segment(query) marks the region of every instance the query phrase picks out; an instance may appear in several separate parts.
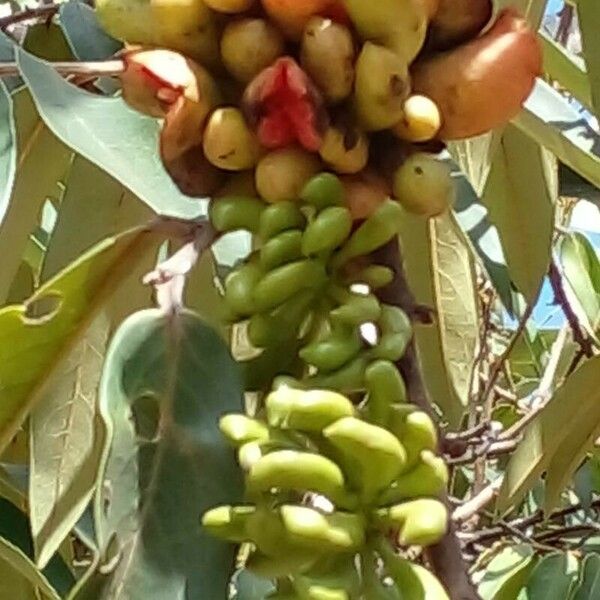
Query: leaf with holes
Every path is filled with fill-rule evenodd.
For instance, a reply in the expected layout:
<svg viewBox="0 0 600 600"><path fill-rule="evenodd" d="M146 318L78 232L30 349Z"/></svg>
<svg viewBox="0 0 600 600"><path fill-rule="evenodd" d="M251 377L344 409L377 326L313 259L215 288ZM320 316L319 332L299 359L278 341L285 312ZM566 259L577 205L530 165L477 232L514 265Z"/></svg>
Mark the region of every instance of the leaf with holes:
<svg viewBox="0 0 600 600"><path fill-rule="evenodd" d="M46 390L46 386L69 353L81 339L98 312L119 286L129 275L134 266L148 254L153 252L160 238L158 234L147 228L137 228L114 238L109 238L97 245L44 285L25 304L8 306L0 310L0 379L4 396L0 405L0 452L9 442ZM23 370L24 361L28 368Z"/></svg>
<svg viewBox="0 0 600 600"><path fill-rule="evenodd" d="M554 204L558 192L553 159L534 141L510 124L502 136L482 198L490 213L490 219L498 228L511 278L529 303L534 302L538 295L544 277L549 267L554 226Z"/></svg>
<svg viewBox="0 0 600 600"><path fill-rule="evenodd" d="M576 583L579 567L578 561L574 554L568 553L548 555L540 561L531 575L526 587L526 600L564 600L568 598Z"/></svg>
<svg viewBox="0 0 600 600"><path fill-rule="evenodd" d="M531 572L537 563L537 558L531 546L524 544L507 547L494 557L487 567L478 588L478 592L483 600L514 600L525 585Z"/></svg>
<svg viewBox="0 0 600 600"><path fill-rule="evenodd" d="M581 568L581 576L577 587L572 597L572 600L588 600L600 598L600 555L596 554L588 554L583 560Z"/></svg>
<svg viewBox="0 0 600 600"><path fill-rule="evenodd" d="M241 477L232 452L219 433L218 420L224 413L241 410L243 389L237 366L220 336L196 315L188 311L166 315L154 308L129 316L115 335L107 356L100 389L100 408L108 433L101 474L101 492L95 500L96 525L100 549L106 560L113 561L113 568L96 599L161 600L207 598L225 598L233 568L234 548L212 538L200 529L199 518L206 509L222 503L234 503L241 498Z"/></svg>
<svg viewBox="0 0 600 600"><path fill-rule="evenodd" d="M67 145L120 181L157 213L185 219L196 218L205 214L205 203L190 199L179 192L162 166L157 149L159 126L157 120L142 115L129 108L121 98L108 98L89 93L68 83L49 65L19 49L17 53L21 73L48 128Z"/></svg>
<svg viewBox="0 0 600 600"><path fill-rule="evenodd" d="M522 440L508 463L503 483L497 503L497 510L504 512L521 501L526 493L536 484L544 471L548 470L548 497L546 501L547 508L556 501L564 482L568 481L577 468L585 453L593 442L600 434L600 356L586 362L566 380L564 384L556 391L551 401L526 429Z"/></svg>

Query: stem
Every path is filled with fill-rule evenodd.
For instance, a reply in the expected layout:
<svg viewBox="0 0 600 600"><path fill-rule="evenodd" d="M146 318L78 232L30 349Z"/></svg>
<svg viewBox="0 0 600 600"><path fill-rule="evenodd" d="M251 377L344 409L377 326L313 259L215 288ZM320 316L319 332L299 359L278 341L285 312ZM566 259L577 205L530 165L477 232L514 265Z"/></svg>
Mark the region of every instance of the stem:
<svg viewBox="0 0 600 600"><path fill-rule="evenodd" d="M446 535L438 544L426 549L426 553L435 574L449 592L451 600L480 600L478 593L469 579L466 565L463 559L455 525L451 521ZM373 254L373 262L391 268L395 274L394 280L386 287L378 291L378 296L382 302L400 307L408 314L413 314L416 303L405 276L400 246L397 240L394 240ZM410 400L437 421L426 390L417 354L416 347L413 340L398 365L405 381ZM440 499L450 508L450 503L445 492Z"/></svg>
<svg viewBox="0 0 600 600"><path fill-rule="evenodd" d="M47 63L55 69L58 73L64 77L74 75L94 77L119 75L125 71L125 63L121 60L108 60L104 61L97 61L79 62L75 61L69 62L53 62ZM19 70L17 62L0 62L0 77L19 75Z"/></svg>
<svg viewBox="0 0 600 600"><path fill-rule="evenodd" d="M59 10L60 6L56 4L45 4L40 6L12 14L2 18L0 18L0 29L3 30L13 24L23 21L42 17L46 18L50 18Z"/></svg>

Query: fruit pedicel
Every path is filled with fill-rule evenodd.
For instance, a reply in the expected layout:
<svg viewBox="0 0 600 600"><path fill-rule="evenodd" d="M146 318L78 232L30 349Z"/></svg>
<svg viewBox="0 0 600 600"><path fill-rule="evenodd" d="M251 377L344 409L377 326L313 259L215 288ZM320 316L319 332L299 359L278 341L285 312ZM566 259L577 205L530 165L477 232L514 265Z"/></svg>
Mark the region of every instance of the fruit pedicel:
<svg viewBox="0 0 600 600"><path fill-rule="evenodd" d="M162 120L159 151L165 168L182 192L192 197L211 197L209 217L217 233L245 230L253 235L253 251L224 281L224 298L230 322L244 329L258 355L251 367L268 366L268 376L247 384L262 400L255 415L233 414L221 418L220 429L235 450L246 479L244 504L216 507L203 515L202 525L218 538L241 545L245 568L275 581L270 600L445 600L448 593L429 570L407 558L406 548L434 545L447 533L448 512L440 497L448 482L448 469L437 453L437 429L429 416L412 404L397 366L412 338L411 318L399 308L381 303L375 292L393 281L394 271L371 262L370 255L397 236L406 211L429 219L450 210L455 196L450 170L441 153L445 142L476 136L506 123L517 114L541 71L542 55L535 34L513 7L494 14L492 0L146 0L133 4L126 0L96 0L98 15L108 33L126 42L121 80L124 100L134 109ZM366 340L365 326L375 333Z"/></svg>

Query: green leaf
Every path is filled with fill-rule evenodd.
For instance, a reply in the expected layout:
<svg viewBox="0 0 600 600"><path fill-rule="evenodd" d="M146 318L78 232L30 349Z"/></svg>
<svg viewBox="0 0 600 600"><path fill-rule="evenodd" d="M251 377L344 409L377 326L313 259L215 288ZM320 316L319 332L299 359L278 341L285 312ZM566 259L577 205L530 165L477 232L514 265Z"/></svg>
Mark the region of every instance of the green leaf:
<svg viewBox="0 0 600 600"><path fill-rule="evenodd" d="M265 596L275 590L273 583L269 580L261 578L248 571L244 570L237 575L235 582L236 593L234 597L235 600L264 600Z"/></svg>
<svg viewBox="0 0 600 600"><path fill-rule="evenodd" d="M0 379L3 384L3 400L0 406L0 451L7 445L43 394L52 375L85 333L98 312L139 261L156 246L157 234L145 228L139 228L101 242L50 281L45 284L23 305L12 305L0 310ZM21 366L26 362L27 370Z"/></svg>
<svg viewBox="0 0 600 600"><path fill-rule="evenodd" d="M600 265L594 249L585 236L579 233L570 233L562 237L558 245L558 255L565 282L565 290L569 297L569 303L576 314L580 323L591 337L597 341L596 331L600 322L600 297L597 290L600 280L598 276Z"/></svg>
<svg viewBox="0 0 600 600"><path fill-rule="evenodd" d="M578 571L578 560L572 553L562 553L550 555L542 559L536 567L527 583L526 592L526 600L564 600L568 597L577 579Z"/></svg>
<svg viewBox="0 0 600 600"><path fill-rule="evenodd" d="M14 98L14 109L16 125L18 154L16 178L7 211L0 226L0 254L3 258L0 273L0 305L5 302L11 286L20 266L30 235L37 228L41 209L47 197L59 193L57 184L67 170L72 153L52 135L40 119L27 91L23 89Z"/></svg>
<svg viewBox="0 0 600 600"><path fill-rule="evenodd" d="M60 600L60 597L47 580L23 552L6 540L0 538L0 596L16 600L30 600L34 598L42 600Z"/></svg>
<svg viewBox="0 0 600 600"><path fill-rule="evenodd" d="M527 581L531 572L537 563L537 558L531 546L524 544L507 547L494 557L487 567L478 588L478 592L483 600L515 600Z"/></svg>
<svg viewBox="0 0 600 600"><path fill-rule="evenodd" d="M456 142L451 142L448 147L450 153L472 186L476 194L479 195L483 192L494 158L499 146L501 135L497 132L489 132L489 133L467 140Z"/></svg>
<svg viewBox="0 0 600 600"><path fill-rule="evenodd" d="M241 498L241 477L232 452L220 435L217 422L224 413L241 410L243 389L237 366L222 339L195 314L187 311L169 315L150 309L130 316L116 333L109 350L100 388L100 410L109 433L103 460L101 491L94 502L100 550L106 554L112 546L120 548L119 555L106 557L116 561L109 581L98 596L98 600L118 597L124 600L171 600L175 598L225 598L233 568L234 548L212 538L201 529L198 519L205 510L221 503L234 503Z"/></svg>
<svg viewBox="0 0 600 600"><path fill-rule="evenodd" d="M537 297L544 277L549 266L554 225L554 203L558 194L556 178L552 172L555 165L537 143L509 124L502 137L482 198L483 203L489 208L491 220L498 228L511 278L529 303L533 303Z"/></svg>
<svg viewBox="0 0 600 600"><path fill-rule="evenodd" d="M582 562L580 580L577 588L571 600L591 600L595 598L600 598L600 556L596 554L590 554L585 557Z"/></svg>
<svg viewBox="0 0 600 600"><path fill-rule="evenodd" d="M533 92L527 101L524 109L513 122L517 127L555 155L558 159L594 185L600 188L600 135L594 131L581 114L557 91L545 82L538 79Z"/></svg>
<svg viewBox="0 0 600 600"><path fill-rule="evenodd" d="M106 59L114 54L123 47L121 43L106 34L99 24L94 10L88 5L78 0L74 0L61 4L59 11L60 24L72 51L77 58L83 61L90 61Z"/></svg>
<svg viewBox="0 0 600 600"><path fill-rule="evenodd" d="M15 176L16 164L16 134L15 130L12 100L3 82L0 80L0 127L0 180L1 184L0 193L0 224L6 212L11 195Z"/></svg>
<svg viewBox="0 0 600 600"><path fill-rule="evenodd" d="M68 61L73 59L73 56L62 31L60 27L53 23L36 23L27 27L27 32L23 44L23 48L28 52L43 59L51 61Z"/></svg>
<svg viewBox="0 0 600 600"><path fill-rule="evenodd" d="M572 476L590 445L600 434L600 356L586 362L566 380L564 384L557 390L549 403L530 425L525 430L523 439L510 459L506 468L504 481L497 502L497 509L502 513L517 504L535 484L544 471L548 469L546 510L554 503L560 491L559 487Z"/></svg>
<svg viewBox="0 0 600 600"><path fill-rule="evenodd" d="M107 98L89 93L68 83L49 65L19 49L17 55L21 73L47 126L67 145L117 179L156 212L163 215L186 219L197 218L205 213L205 203L188 198L180 193L163 168L158 153L158 139L159 123L154 119L143 116L133 111L119 98Z"/></svg>
<svg viewBox="0 0 600 600"><path fill-rule="evenodd" d="M589 84L591 89L592 103L595 109L595 114L600 114L600 39L597 26L600 21L600 6L596 0L578 0L577 5L577 11L579 18L579 26L581 34L583 52L587 68Z"/></svg>
<svg viewBox="0 0 600 600"><path fill-rule="evenodd" d="M15 62L15 54L14 50L15 48L14 41L0 30L0 61L5 62ZM18 75L13 76L7 76L2 78L2 82L6 87L8 91L12 93L22 87L23 83L21 79Z"/></svg>

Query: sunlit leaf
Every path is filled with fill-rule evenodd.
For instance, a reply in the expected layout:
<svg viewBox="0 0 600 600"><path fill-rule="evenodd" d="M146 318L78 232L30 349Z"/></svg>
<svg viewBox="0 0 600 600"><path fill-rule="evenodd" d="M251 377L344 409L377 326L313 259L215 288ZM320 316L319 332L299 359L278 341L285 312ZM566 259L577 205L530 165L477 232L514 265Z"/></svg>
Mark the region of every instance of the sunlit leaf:
<svg viewBox="0 0 600 600"><path fill-rule="evenodd" d="M597 554L590 554L585 557L582 562L580 580L577 588L572 596L572 600L591 600L595 598L600 598L600 556Z"/></svg>
<svg viewBox="0 0 600 600"><path fill-rule="evenodd" d="M531 572L537 563L537 558L531 546L524 544L514 546L510 546L501 551L489 564L478 587L478 592L483 600L514 600L525 585Z"/></svg>
<svg viewBox="0 0 600 600"><path fill-rule="evenodd" d="M531 575L526 587L526 600L564 600L569 597L569 593L573 588L577 578L578 572L578 560L572 553L561 553L547 556L540 561Z"/></svg>

